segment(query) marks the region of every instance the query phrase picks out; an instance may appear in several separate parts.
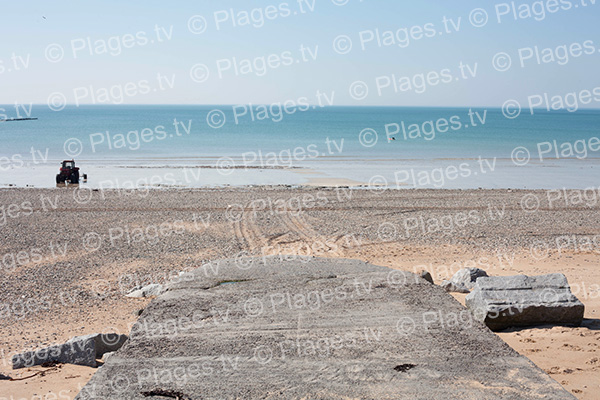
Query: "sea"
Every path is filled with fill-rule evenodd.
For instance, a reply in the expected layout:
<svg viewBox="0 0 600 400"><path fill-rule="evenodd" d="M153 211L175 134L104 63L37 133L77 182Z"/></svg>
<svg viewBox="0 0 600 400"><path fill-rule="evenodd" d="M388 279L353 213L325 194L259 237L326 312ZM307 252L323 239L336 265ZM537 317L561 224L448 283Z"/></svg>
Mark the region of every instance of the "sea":
<svg viewBox="0 0 600 400"><path fill-rule="evenodd" d="M177 188L274 185L345 186L372 189L382 188L407 189L422 188L455 189L491 188L520 189L600 189L600 110L555 111L488 108L354 107L323 107L304 104L278 104L268 105L102 105L70 106L57 110L45 105L22 106L2 105L0 109L0 187L56 187L55 177L63 160L74 160L88 180L79 186L93 188ZM18 117L38 118L34 120L9 120Z"/></svg>

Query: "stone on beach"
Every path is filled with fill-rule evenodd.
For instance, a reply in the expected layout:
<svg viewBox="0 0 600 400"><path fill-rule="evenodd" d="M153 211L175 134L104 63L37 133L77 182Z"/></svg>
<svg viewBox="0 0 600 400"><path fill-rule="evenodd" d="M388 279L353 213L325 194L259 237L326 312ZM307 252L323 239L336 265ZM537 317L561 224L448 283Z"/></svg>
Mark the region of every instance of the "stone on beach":
<svg viewBox="0 0 600 400"><path fill-rule="evenodd" d="M118 350L127 339L127 335L122 335L114 333L109 333L103 334L97 333L81 336L77 336L62 344L14 355L12 359L13 369L28 367L53 362L88 366L93 367L97 366L96 358L101 358L104 354Z"/></svg>
<svg viewBox="0 0 600 400"><path fill-rule="evenodd" d="M447 292L466 293L470 293L469 289L462 285L451 281L445 280L439 285Z"/></svg>
<svg viewBox="0 0 600 400"><path fill-rule="evenodd" d="M425 280L433 284L434 283L433 279L431 275L428 271L424 270L422 270L421 272L420 270L419 276Z"/></svg>
<svg viewBox="0 0 600 400"><path fill-rule="evenodd" d="M565 275L558 273L538 276L528 276L522 275L502 277L484 277L478 278L473 290L466 298L466 305L473 313L476 319L483 321L491 330L499 330L514 326L531 326L545 324L573 324L577 325L582 322L584 313L584 305L572 294Z"/></svg>
<svg viewBox="0 0 600 400"><path fill-rule="evenodd" d="M127 297L136 298L140 298L153 297L162 294L163 290L163 285L159 284L150 284L139 289L135 289L126 295Z"/></svg>
<svg viewBox="0 0 600 400"><path fill-rule="evenodd" d="M95 358L100 359L104 354L109 352L113 352L119 349L124 343L127 340L128 336L123 334L111 333L96 333L92 334L74 337L67 342L68 343L76 341L81 341L89 339L93 339L95 342Z"/></svg>
<svg viewBox="0 0 600 400"><path fill-rule="evenodd" d="M473 289L476 282L479 277L488 277L488 274L484 270L477 268L463 268L455 273L450 280L452 282L459 286L463 286L469 290Z"/></svg>
<svg viewBox="0 0 600 400"><path fill-rule="evenodd" d="M13 369L23 368L53 362L81 365L93 367L97 367L96 358L96 344L94 338L88 338L70 342L59 345L52 346L45 348L14 355L12 358Z"/></svg>
<svg viewBox="0 0 600 400"><path fill-rule="evenodd" d="M104 363L106 363L109 358L111 357L116 353L114 352L108 352L103 354L101 361Z"/></svg>

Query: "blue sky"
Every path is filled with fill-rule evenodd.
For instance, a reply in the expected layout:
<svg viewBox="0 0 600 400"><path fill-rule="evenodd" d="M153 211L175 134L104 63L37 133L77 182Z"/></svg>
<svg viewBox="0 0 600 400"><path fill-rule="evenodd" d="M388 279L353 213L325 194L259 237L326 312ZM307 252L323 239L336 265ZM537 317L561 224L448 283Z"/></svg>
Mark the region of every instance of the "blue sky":
<svg viewBox="0 0 600 400"><path fill-rule="evenodd" d="M335 105L465 106L501 106L508 98L523 101L529 96L539 94L562 95L600 86L597 75L600 64L600 3L592 6L593 0L515 1L522 15L515 20L509 2L447 1L310 0L294 1L130 1L105 0L99 3L30 1L4 3L0 17L0 31L4 39L0 45L0 103L45 103L52 93L62 93L69 103L189 104L213 104L268 103L305 98L311 103L317 103L317 93L325 93ZM507 71L494 70L493 59L499 52L509 55L512 65ZM555 61L537 64L533 46L554 55ZM390 31L396 43L388 46L376 45L376 28L383 39L384 32ZM270 56L274 65L286 58L290 64L268 68L263 75L261 67ZM344 47L341 55L334 50L334 40L340 37L342 43L352 42L352 48ZM234 63L252 66L252 71L245 74L234 72ZM447 25L461 21L460 30L448 33L443 22L445 16ZM194 68L200 64L209 70L207 79ZM349 94L357 81L362 84L354 98ZM252 24L243 26L244 15L253 15ZM393 90L393 80L405 83L401 90ZM531 56L521 68L519 53ZM206 22L206 30L195 34L188 29L202 31L202 17ZM566 61L562 46L567 46L570 59ZM374 39L361 46L361 37ZM121 94L127 84L132 95ZM157 73L163 76L162 86L158 86ZM460 62L469 79L460 73ZM103 53L102 42L112 54ZM431 82L421 85L429 73ZM111 93L108 99L102 97L103 91Z"/></svg>

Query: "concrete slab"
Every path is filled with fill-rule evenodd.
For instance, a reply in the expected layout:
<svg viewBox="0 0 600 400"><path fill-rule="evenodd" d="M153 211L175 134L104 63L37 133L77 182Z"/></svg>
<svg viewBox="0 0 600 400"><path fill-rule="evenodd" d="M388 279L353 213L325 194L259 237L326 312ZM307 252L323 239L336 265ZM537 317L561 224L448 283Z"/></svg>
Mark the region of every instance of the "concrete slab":
<svg viewBox="0 0 600 400"><path fill-rule="evenodd" d="M535 276L524 276L526 275L484 277L478 278L473 290L466 298L466 305L478 319L485 323L491 330L500 330L516 326L532 326L546 324L566 324L579 325L583 320L585 306L571 292L566 276L560 273Z"/></svg>
<svg viewBox="0 0 600 400"><path fill-rule="evenodd" d="M89 366L96 367L96 344L93 338L82 337L78 340L73 341L62 344L14 355L12 358L13 369L25 368L52 362Z"/></svg>
<svg viewBox="0 0 600 400"><path fill-rule="evenodd" d="M183 276L145 309L125 345L107 360L76 399L400 399L574 399L562 387L527 359L513 350L442 289L413 274L350 260L308 258L283 260L278 257L216 261Z"/></svg>

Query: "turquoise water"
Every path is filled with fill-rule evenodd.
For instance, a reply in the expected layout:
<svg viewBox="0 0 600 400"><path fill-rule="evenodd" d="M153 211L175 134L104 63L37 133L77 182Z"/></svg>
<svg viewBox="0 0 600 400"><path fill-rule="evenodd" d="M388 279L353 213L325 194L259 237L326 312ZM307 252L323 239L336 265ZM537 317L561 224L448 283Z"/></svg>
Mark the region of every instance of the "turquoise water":
<svg viewBox="0 0 600 400"><path fill-rule="evenodd" d="M506 118L500 109L473 108L321 107L297 106L293 108L254 106L252 118L249 108L222 106L93 106L68 107L58 113L42 105L33 105L32 114L38 121L0 122L0 184L39 185L30 178L23 180L32 167L47 175L46 168L55 170L60 160L74 157L84 168L214 166L222 156L244 171L233 170L229 175L234 184L262 184L266 180L247 167L268 167L262 173L270 184L277 182L276 174L282 175L282 183L302 183L311 177L280 171L268 171L272 168L291 167L308 168L323 178L349 179L366 184L374 175L383 175L391 184L397 180L395 173L401 169L432 170L480 158L496 159L496 168L483 179L471 175L466 179L449 179L442 187L509 187L600 186L597 166L600 150L595 147L593 138L599 137L600 110L580 110L574 113L536 111L532 116L527 109L516 119ZM526 147L532 160L526 165L515 165L510 159L516 147ZM14 106L0 106L8 117L14 117ZM141 174L134 168L129 168L119 176ZM206 182L198 182L193 186L214 185L208 176ZM424 183L409 186L438 187Z"/></svg>

